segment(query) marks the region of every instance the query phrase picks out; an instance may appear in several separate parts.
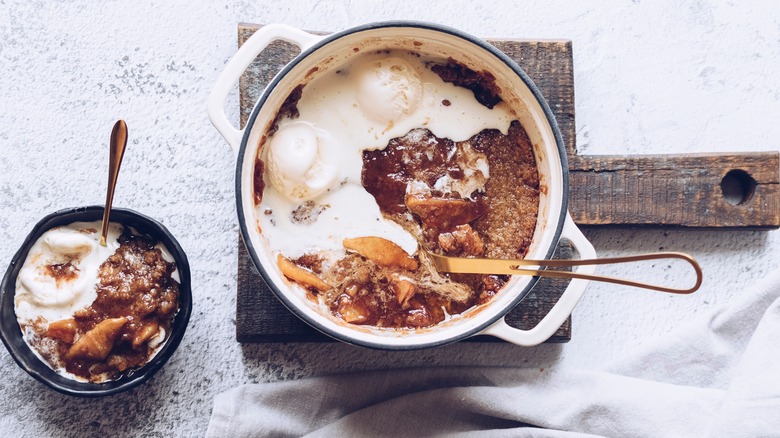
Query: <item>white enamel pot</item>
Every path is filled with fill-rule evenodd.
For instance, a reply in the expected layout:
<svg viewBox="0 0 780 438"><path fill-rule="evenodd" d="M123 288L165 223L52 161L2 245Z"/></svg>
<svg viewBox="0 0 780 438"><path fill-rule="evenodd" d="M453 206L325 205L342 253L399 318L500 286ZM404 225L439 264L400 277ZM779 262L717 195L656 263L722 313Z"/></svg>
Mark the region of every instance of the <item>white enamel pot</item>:
<svg viewBox="0 0 780 438"><path fill-rule="evenodd" d="M551 257L560 238L571 240L582 258L596 258L595 250L573 222L567 211L568 191L568 163L560 132L551 111L538 90L523 70L507 56L484 41L457 30L435 24L403 21L372 23L325 36L314 35L285 25L275 24L261 27L235 54L221 74L209 98L208 113L212 123L237 153L236 182L237 213L242 235L253 262L271 289L287 308L316 329L338 340L367 347L399 350L439 346L479 334L491 335L521 346L537 345L548 339L570 315L588 285L586 280L573 280L550 312L531 330L519 330L506 324L504 316L526 296L539 277L516 276L487 304L473 308L434 327L412 330L388 330L347 324L306 298L305 293L282 276L276 265L276 255L272 254L257 224L253 192L253 177L259 142L274 119L280 106L295 87L308 81L359 53L383 49L411 50L443 58L451 57L477 71L486 70L494 74L502 98L514 109L532 142L539 172L541 190L538 220L527 258L542 259ZM301 48L301 53L283 68L268 85L257 102L243 130L235 129L224 113L225 100L243 72L263 49L276 39L292 43ZM596 269L592 266L577 267L577 272L591 274Z"/></svg>

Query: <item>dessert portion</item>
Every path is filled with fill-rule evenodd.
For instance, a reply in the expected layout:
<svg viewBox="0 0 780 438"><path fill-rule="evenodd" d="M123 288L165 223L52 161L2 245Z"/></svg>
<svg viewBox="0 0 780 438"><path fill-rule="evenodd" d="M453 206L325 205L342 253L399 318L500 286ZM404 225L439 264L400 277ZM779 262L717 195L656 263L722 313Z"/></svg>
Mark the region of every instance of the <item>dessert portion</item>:
<svg viewBox="0 0 780 438"><path fill-rule="evenodd" d="M349 323L391 328L419 328L431 326L490 300L507 282L510 277L437 273L425 251L460 257L523 258L535 231L539 200L539 178L531 142L511 109L502 100L494 79L488 72L476 72L452 59L427 58L421 54L397 51L362 54L298 88L288 98L261 144L255 169L255 195L258 224L277 260L279 269L288 280L306 290L308 297L333 315Z"/></svg>
<svg viewBox="0 0 780 438"><path fill-rule="evenodd" d="M116 223L110 223L106 248L99 245L99 222L78 222L48 230L33 245L17 278L15 300L15 311L24 339L36 354L58 373L79 381L101 382L115 380L147 363L157 352L170 333L173 319L178 310L179 286L175 263L165 247L150 237Z"/></svg>
<svg viewBox="0 0 780 438"><path fill-rule="evenodd" d="M391 140L384 150L364 151L363 185L374 197L384 215L409 230L426 250L457 257L522 258L530 245L536 223L539 195L539 180L530 141L519 122L513 121L506 135L496 130L484 130L466 141L456 142L436 136L426 129L416 129L402 137Z"/></svg>

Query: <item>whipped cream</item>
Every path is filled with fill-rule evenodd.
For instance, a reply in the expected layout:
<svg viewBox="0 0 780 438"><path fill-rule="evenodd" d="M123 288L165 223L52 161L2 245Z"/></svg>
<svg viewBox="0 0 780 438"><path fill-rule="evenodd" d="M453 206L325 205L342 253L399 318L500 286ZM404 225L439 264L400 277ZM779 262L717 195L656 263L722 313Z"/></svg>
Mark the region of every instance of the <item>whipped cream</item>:
<svg viewBox="0 0 780 438"><path fill-rule="evenodd" d="M425 65L433 60L403 51L362 54L316 78L305 86L297 106L299 118L279 120L279 130L270 138L260 154L266 165L266 186L261 203L256 209L258 224L267 238L271 250L292 258L314 252L343 254L343 238L377 236L393 241L411 255L417 250L417 240L398 224L384 218L374 198L362 186L361 178L364 150L384 149L391 139L403 136L415 128L426 128L438 137L463 142L485 129L497 129L506 134L515 117L503 101L489 109L478 102L470 90L445 82ZM471 164L478 175L462 187L453 187L452 181L440 181L437 186L448 186L466 195L483 184L489 173L486 160L476 156ZM314 203L317 214L314 220L300 221L295 214L306 201Z"/></svg>

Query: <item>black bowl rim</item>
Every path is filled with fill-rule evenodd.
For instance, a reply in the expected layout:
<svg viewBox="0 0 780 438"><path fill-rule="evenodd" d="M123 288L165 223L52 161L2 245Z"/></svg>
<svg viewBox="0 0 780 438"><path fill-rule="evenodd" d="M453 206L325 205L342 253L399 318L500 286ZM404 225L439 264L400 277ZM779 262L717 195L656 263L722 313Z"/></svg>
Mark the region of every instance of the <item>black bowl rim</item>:
<svg viewBox="0 0 780 438"><path fill-rule="evenodd" d="M471 43L496 57L505 64L507 68L514 72L529 89L540 106L551 128L559 154L563 181L561 209L555 229L553 241L545 257L551 259L561 235L568 209L569 185L568 157L559 127L553 113L541 92L524 70L513 60L494 46L479 38L460 30L436 23L410 20L394 20L369 23L327 35L297 56L282 68L266 87L255 105L245 126L237 157L235 179L237 214L242 237L253 263L265 282L274 294L290 311L315 329L330 337L346 343L365 347L388 350L412 350L442 346L468 338L482 332L497 321L524 299L539 280L538 276L533 277L522 291L517 292L517 296L506 307L505 311L498 314L476 327L445 339L426 343L407 345L394 345L341 335L307 316L304 312L300 311L288 296L276 286L260 261L250 237L248 223L254 223L254 219L248 222L243 213L242 186L242 169L247 149L249 137L260 110L274 89L298 63L309 55L330 43L345 36L366 31L385 28L419 28L451 35Z"/></svg>
<svg viewBox="0 0 780 438"><path fill-rule="evenodd" d="M31 247L44 232L55 226L82 221L99 220L102 216L104 208L101 204L82 207L66 208L47 215L35 225L13 257L0 286L0 338L17 364L34 378L57 392L77 397L99 397L113 395L137 387L152 377L168 360L178 347L184 335L192 310L191 277L188 259L182 247L166 227L156 220L130 209L112 208L112 222L118 222L131 226L160 240L166 247L176 262L180 278L180 287L179 310L175 316L171 334L155 357L149 362L131 374L114 381L99 383L79 382L58 374L38 358L23 339L15 314L14 302L16 279Z"/></svg>

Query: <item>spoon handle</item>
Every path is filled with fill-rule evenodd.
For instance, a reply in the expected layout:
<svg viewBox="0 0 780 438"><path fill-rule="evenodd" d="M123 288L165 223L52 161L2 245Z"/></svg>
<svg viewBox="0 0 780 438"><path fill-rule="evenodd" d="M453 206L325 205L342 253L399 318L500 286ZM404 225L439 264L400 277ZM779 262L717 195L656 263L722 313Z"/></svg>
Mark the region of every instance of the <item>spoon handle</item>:
<svg viewBox="0 0 780 438"><path fill-rule="evenodd" d="M106 246L106 240L109 222L109 217L118 176L122 161L127 141L127 126L124 120L118 120L115 124L112 130L110 140L110 156L109 163L108 184L106 196L105 207L102 222L102 228L100 246Z"/></svg>
<svg viewBox="0 0 780 438"><path fill-rule="evenodd" d="M702 269L696 260L687 254L676 252L660 252L623 257L564 260L524 260L481 259L450 257L428 253L436 269L443 272L464 273L525 275L588 280L612 283L670 293L687 294L696 291L701 285L703 278ZM657 259L677 259L685 261L693 267L696 277L696 281L693 287L687 289L673 288L607 276L580 274L576 272L549 270L540 269L544 267L567 267L589 265L616 264Z"/></svg>

